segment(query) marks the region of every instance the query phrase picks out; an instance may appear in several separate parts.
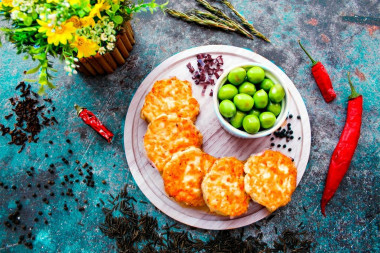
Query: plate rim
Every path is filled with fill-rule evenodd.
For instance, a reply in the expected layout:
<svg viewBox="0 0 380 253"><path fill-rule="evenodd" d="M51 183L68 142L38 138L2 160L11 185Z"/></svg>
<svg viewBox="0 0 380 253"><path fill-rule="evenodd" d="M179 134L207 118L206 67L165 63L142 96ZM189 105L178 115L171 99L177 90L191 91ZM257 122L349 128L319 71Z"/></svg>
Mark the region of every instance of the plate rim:
<svg viewBox="0 0 380 253"><path fill-rule="evenodd" d="M129 170L134 180L147 199L157 208L166 215L184 224L194 227L210 230L221 230L232 229L249 225L262 219L271 214L264 207L255 213L245 217L222 221L215 221L203 220L185 215L167 205L159 198L152 199L146 185L142 185L146 182L141 175L130 169L133 165L137 166L135 161L136 159L132 149L127 149L133 141L129 136L133 136L133 134L127 134L133 132L134 115L138 112L135 110L132 111L131 106L141 92L144 93L145 90L139 90L140 86L147 80L162 72L163 68L168 68L171 64L166 66L168 62L176 62L181 59L197 54L200 52L213 53L222 52L238 54L242 52L250 54L257 62L266 64L278 71L278 74L288 82L290 93L300 97L296 101L301 103L297 108L302 115L307 115L301 118L302 123L306 128L304 135L302 149L306 148L304 152L307 157L306 161L298 166L304 168L297 177L297 187L306 170L310 155L311 143L311 132L309 116L304 102L301 95L290 78L286 75L282 69L271 61L249 49L227 45L207 45L192 48L179 52L166 59L157 66L146 76L137 89L130 103L125 119L124 127L123 144ZM211 225L216 222L223 222L223 226L216 227ZM231 225L238 221L243 222L237 226ZM186 222L180 219L184 216L186 217ZM133 161L130 160L132 154L134 157ZM131 119L130 123L127 119Z"/></svg>

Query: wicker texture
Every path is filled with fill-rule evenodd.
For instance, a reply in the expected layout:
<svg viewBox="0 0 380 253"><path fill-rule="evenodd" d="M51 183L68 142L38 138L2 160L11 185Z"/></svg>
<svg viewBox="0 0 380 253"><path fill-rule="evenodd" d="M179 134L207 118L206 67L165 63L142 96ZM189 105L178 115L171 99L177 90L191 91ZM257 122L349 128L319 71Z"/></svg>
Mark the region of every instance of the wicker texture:
<svg viewBox="0 0 380 253"><path fill-rule="evenodd" d="M90 75L94 76L113 73L117 67L123 65L129 56L129 52L133 50L133 46L135 43L133 31L129 20L123 26L118 35L117 34L116 46L113 51L102 55L98 53L94 56L82 58L80 59L79 64L78 71L86 75Z"/></svg>

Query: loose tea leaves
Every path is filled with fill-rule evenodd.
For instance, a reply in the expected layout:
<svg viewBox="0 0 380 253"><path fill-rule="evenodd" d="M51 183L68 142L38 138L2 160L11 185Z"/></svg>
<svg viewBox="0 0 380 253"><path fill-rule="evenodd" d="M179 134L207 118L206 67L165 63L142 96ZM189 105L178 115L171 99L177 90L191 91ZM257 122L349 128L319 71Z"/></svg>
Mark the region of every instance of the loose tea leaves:
<svg viewBox="0 0 380 253"><path fill-rule="evenodd" d="M21 93L19 97L16 96L9 99L10 102L13 107L12 110L16 117L16 122L13 130L0 123L0 131L3 136L7 134L11 136L11 140L8 144L13 144L21 147L18 153L21 153L27 143L37 142L39 138L38 135L41 131L43 127L51 126L58 123L55 117L46 117L45 115L46 105L39 105L40 102L38 94L37 94L31 90L31 86L21 82L16 88L16 90L20 90ZM4 117L7 121L14 115L12 113ZM44 99L45 102L52 103L52 99Z"/></svg>
<svg viewBox="0 0 380 253"><path fill-rule="evenodd" d="M109 201L111 208L103 207L102 211L105 215L105 220L100 226L100 230L111 239L115 239L118 252L184 252L231 252L235 253L278 252L311 252L313 248L313 242L309 239L303 239L307 236L303 232L297 231L286 230L274 240L273 247L263 241L263 234L260 230L260 226L254 226L259 232L254 235L244 236L244 228L236 231L241 232L237 235L232 231L219 231L214 237L207 241L193 238L192 234L187 231L180 231L176 223L170 226L167 224L160 229L157 219L147 214L141 214L135 208L136 199L129 194L126 185L117 196L110 195ZM101 200L102 204L106 203Z"/></svg>

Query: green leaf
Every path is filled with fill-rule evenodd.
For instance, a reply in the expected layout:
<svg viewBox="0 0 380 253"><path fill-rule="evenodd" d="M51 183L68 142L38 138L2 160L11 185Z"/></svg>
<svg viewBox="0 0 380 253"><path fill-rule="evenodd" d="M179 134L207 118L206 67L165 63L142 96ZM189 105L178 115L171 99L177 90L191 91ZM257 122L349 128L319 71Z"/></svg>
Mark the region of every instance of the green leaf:
<svg viewBox="0 0 380 253"><path fill-rule="evenodd" d="M85 16L86 14L86 12L82 10L78 11L78 14L81 18Z"/></svg>
<svg viewBox="0 0 380 253"><path fill-rule="evenodd" d="M41 64L39 64L39 65L27 71L26 70L26 74L33 74L37 72L38 72L39 68L40 70Z"/></svg>
<svg viewBox="0 0 380 253"><path fill-rule="evenodd" d="M39 81L36 79L24 79L23 81L25 82L32 83Z"/></svg>
<svg viewBox="0 0 380 253"><path fill-rule="evenodd" d="M49 81L47 81L47 83L48 87L52 89L56 88L56 86L52 83Z"/></svg>
<svg viewBox="0 0 380 253"><path fill-rule="evenodd" d="M49 68L51 67L47 68L51 71L56 72L58 72L58 70L53 68Z"/></svg>
<svg viewBox="0 0 380 253"><path fill-rule="evenodd" d="M117 24L122 24L123 22L123 17L118 15L116 16L115 16L111 19Z"/></svg>
<svg viewBox="0 0 380 253"><path fill-rule="evenodd" d="M23 58L23 60L25 60L29 59L29 55L25 55Z"/></svg>
<svg viewBox="0 0 380 253"><path fill-rule="evenodd" d="M45 89L44 85L41 85L38 91L39 96L40 95L44 95L45 93Z"/></svg>
<svg viewBox="0 0 380 253"><path fill-rule="evenodd" d="M119 10L120 5L115 5L117 4L113 5L112 6L112 10L114 13L118 10Z"/></svg>
<svg viewBox="0 0 380 253"><path fill-rule="evenodd" d="M115 13L110 11L111 10L106 10L107 15L111 17L112 18L113 17Z"/></svg>
<svg viewBox="0 0 380 253"><path fill-rule="evenodd" d="M40 53L42 54L36 55L35 54L34 59L41 60L46 60L47 58L45 53Z"/></svg>

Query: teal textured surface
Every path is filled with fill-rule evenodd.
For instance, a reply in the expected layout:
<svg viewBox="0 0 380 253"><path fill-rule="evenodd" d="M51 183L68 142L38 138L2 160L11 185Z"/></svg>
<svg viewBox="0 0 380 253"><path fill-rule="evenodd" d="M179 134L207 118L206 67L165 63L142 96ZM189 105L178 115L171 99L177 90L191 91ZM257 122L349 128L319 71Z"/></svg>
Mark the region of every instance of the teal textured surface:
<svg viewBox="0 0 380 253"><path fill-rule="evenodd" d="M43 129L38 143L28 144L23 152L18 154L19 147L8 145L9 136L0 136L0 181L9 188L0 187L0 252L25 252L27 247L17 244L22 228L12 231L3 224L16 207L15 200L22 202L21 222L33 228L32 232L35 237L33 244L35 252L116 252L115 241L104 236L98 227L105 217L97 204L107 200L109 192L116 193L126 184L137 200L137 210L157 218L160 226L175 222L154 208L136 186L128 169L123 146L123 126L129 103L142 80L156 66L170 56L186 49L202 45L225 44L250 49L277 64L293 81L304 99L310 118L312 130L312 148L308 168L289 205L276 211L273 219L258 222L264 235L263 240L271 244L276 237L275 228L280 233L286 229L298 230L300 222L311 239L315 240L315 252L378 252L380 248L378 236L379 232L379 152L380 132L379 111L380 99L379 72L379 26L344 22L341 17L353 14L376 17L378 8L376 1L352 0L342 3L338 1L261 1L233 0L234 5L266 35L272 40L271 45L258 39L251 41L239 35L201 27L173 19L160 13L136 15L132 23L135 33L136 43L127 63L111 75L95 77L78 76L70 77L63 72L63 64L55 61L58 72L54 81L58 88L47 92L46 97L53 98L53 104L42 102L50 108L57 107L51 115L56 117L59 124ZM352 74L353 83L364 97L364 112L361 138L349 170L334 197L327 207L327 219L321 215L319 205L330 159L345 122L347 99L350 93L346 75L349 70ZM30 61L22 61L22 56L16 54L12 44L6 42L0 50L0 102L0 124L13 125L15 117L5 120L12 107L8 99L20 93L15 91L16 85L25 78L23 72L35 64ZM338 98L330 104L325 103L311 75L310 63L297 44L299 38L316 60L320 60L329 72ZM95 113L115 135L113 143L109 144L81 121L74 110L74 103L84 106ZM95 188L88 187L82 182L63 186L64 175L75 174L74 179L84 179L78 175L78 170L86 162L93 167ZM191 230L189 226L179 225L180 230L189 231L196 238L206 240L217 233L213 231ZM186 10L197 6L193 1L172 1L169 6L175 9ZM246 226L244 236L254 235L259 231L251 226ZM32 165L35 169L34 176L30 177L25 173ZM61 192L66 193L69 187L76 196L61 196ZM56 173L51 175L48 171L50 164L55 164ZM54 180L55 184L44 188L48 180ZM69 160L69 165L62 162L63 157ZM48 198L49 204L43 203L43 198ZM10 189L12 185L17 185L17 190ZM78 207L85 207L85 211L80 212ZM33 84L34 91L38 89L37 84ZM1 20L0 26L8 24ZM69 211L64 210L65 203Z"/></svg>

